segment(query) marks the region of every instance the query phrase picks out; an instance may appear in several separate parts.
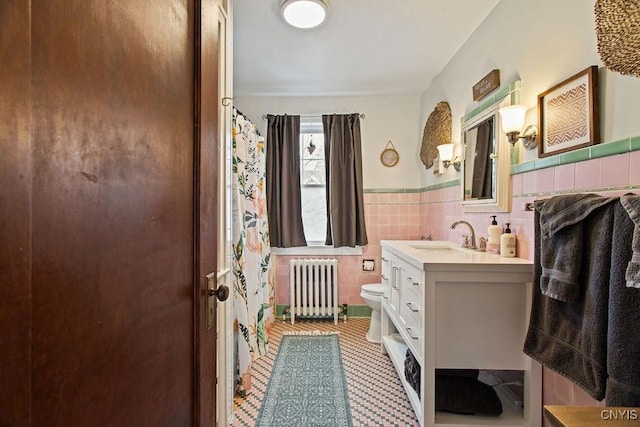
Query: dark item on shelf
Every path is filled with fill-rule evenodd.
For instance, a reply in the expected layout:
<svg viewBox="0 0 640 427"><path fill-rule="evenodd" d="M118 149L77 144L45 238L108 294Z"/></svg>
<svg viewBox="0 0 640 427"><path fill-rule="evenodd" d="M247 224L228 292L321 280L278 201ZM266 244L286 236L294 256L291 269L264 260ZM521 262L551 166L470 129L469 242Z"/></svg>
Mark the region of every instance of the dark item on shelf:
<svg viewBox="0 0 640 427"><path fill-rule="evenodd" d="M462 376L442 376L436 375L435 383L436 407L436 411L444 411L458 414L471 415L482 415L497 416L502 413L502 404L494 389L492 387L481 382L476 379Z"/></svg>
<svg viewBox="0 0 640 427"><path fill-rule="evenodd" d="M406 354L404 365L405 378L412 387L420 398L420 385L421 369L420 365L415 358L410 349L407 349Z"/></svg>
<svg viewBox="0 0 640 427"><path fill-rule="evenodd" d="M461 377L465 377L474 379L478 379L479 373L479 369L436 369L436 376Z"/></svg>

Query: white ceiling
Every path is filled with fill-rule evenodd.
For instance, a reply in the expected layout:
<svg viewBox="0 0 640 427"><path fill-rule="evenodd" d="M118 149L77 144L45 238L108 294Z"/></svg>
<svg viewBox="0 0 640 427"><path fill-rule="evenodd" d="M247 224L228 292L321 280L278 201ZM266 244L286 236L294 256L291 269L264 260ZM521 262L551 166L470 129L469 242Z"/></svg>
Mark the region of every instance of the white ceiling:
<svg viewBox="0 0 640 427"><path fill-rule="evenodd" d="M279 8L281 0L233 0L233 60L234 96L392 95L422 94L447 63L500 0L329 0L329 14L326 22L314 30L300 30L289 26L281 19Z"/></svg>

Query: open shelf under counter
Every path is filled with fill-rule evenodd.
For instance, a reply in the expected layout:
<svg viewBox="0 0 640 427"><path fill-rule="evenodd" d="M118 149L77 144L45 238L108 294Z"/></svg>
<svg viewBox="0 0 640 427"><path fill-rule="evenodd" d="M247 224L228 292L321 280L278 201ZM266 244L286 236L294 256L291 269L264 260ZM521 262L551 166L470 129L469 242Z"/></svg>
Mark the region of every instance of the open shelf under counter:
<svg viewBox="0 0 640 427"><path fill-rule="evenodd" d="M441 412L436 412L435 417L435 424L439 427L461 427L484 426L519 427L528 425L525 421L523 408L513 404L505 393L498 386L495 390L502 403L503 413L499 416L463 415Z"/></svg>
<svg viewBox="0 0 640 427"><path fill-rule="evenodd" d="M499 416L464 415L442 412L436 412L435 417L435 421L436 425L444 427L449 426L463 427L464 426L490 426L521 427L526 425L524 420L523 409L511 402L509 397L501 390L501 387L496 387L496 392L501 401L503 409L503 413ZM404 363L406 352L408 348L403 339L398 333L387 335L382 337L382 342L397 372L418 419L422 422L422 404L418 395L412 387L406 380L404 376Z"/></svg>

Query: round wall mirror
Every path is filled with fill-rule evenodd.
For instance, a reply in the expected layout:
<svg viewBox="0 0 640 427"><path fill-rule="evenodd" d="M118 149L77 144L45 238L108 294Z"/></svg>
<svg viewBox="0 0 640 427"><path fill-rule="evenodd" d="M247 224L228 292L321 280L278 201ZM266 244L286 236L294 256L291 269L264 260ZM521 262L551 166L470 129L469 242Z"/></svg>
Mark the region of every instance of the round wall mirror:
<svg viewBox="0 0 640 427"><path fill-rule="evenodd" d="M387 167L393 167L398 163L399 159L399 154L390 140L380 156L381 163Z"/></svg>

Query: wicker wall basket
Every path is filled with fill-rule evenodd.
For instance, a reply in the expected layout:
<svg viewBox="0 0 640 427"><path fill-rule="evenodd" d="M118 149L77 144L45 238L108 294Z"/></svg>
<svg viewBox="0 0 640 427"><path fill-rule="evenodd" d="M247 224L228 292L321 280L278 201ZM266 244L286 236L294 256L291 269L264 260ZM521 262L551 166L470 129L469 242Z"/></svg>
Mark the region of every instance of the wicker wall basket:
<svg viewBox="0 0 640 427"><path fill-rule="evenodd" d="M425 125L420 153L420 157L427 170L433 165L433 161L438 155L437 145L451 143L451 128L452 122L451 111L448 103L444 101L440 101L436 106L434 110L430 115Z"/></svg>
<svg viewBox="0 0 640 427"><path fill-rule="evenodd" d="M596 0L594 10L598 52L602 61L607 68L625 75L640 77L640 0Z"/></svg>

